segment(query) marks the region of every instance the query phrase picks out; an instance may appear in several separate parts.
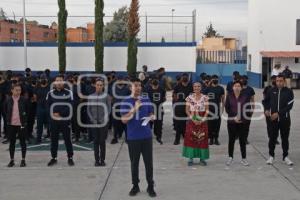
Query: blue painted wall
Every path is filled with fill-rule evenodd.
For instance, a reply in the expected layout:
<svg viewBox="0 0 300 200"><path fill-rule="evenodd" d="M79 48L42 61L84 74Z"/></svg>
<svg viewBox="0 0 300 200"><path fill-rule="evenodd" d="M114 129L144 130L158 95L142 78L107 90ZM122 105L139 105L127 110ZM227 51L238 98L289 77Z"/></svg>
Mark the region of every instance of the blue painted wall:
<svg viewBox="0 0 300 200"><path fill-rule="evenodd" d="M219 76L220 78L220 83L222 84L226 84L230 81L232 80L232 74L234 71L238 71L239 73L243 75L247 75L246 66L246 64L197 64L196 69L196 76L199 77L201 73L205 73L209 75L213 75L215 74Z"/></svg>
<svg viewBox="0 0 300 200"><path fill-rule="evenodd" d="M247 70L247 74L249 78L248 82L250 86L257 88L262 88L262 74L252 72L248 71Z"/></svg>
<svg viewBox="0 0 300 200"><path fill-rule="evenodd" d="M249 78L249 85L256 88L262 88L262 75L258 73L247 71L247 65L245 64L197 64L196 68L196 72L194 76L198 80L201 73L205 73L209 75L213 75L215 74L219 76L220 78L220 83L222 84L226 84L230 81L232 81L232 74L234 71L238 71L241 75L247 75Z"/></svg>

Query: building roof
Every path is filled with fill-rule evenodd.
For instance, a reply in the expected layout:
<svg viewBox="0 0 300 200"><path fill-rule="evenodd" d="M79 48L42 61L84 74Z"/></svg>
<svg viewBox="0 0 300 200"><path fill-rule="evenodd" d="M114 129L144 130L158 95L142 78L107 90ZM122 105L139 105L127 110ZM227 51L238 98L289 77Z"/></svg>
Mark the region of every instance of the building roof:
<svg viewBox="0 0 300 200"><path fill-rule="evenodd" d="M263 51L261 52L260 52L263 57L274 58L293 58L300 57L300 51Z"/></svg>

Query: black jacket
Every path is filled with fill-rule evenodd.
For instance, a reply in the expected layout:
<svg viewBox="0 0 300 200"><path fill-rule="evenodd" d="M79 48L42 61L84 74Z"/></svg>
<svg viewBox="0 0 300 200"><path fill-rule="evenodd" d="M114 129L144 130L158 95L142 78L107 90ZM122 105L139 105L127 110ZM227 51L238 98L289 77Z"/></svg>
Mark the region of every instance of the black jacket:
<svg viewBox="0 0 300 200"><path fill-rule="evenodd" d="M70 116L73 106L73 92L70 90L66 89L58 90L54 89L50 91L49 91L46 98L47 104L48 113L50 114L50 119L53 120L50 113L51 111L51 106L52 108L52 112L55 113L59 113L60 116L64 118L70 118ZM66 119L68 120L59 120L62 121L70 121L70 119Z"/></svg>
<svg viewBox="0 0 300 200"><path fill-rule="evenodd" d="M18 102L19 106L19 112L21 124L22 127L26 127L27 126L28 108L28 102L26 98L22 96L20 96L20 98ZM8 125L11 125L12 114L13 110L13 106L14 102L12 97L10 95L6 100L4 106L4 110L6 114L6 120Z"/></svg>
<svg viewBox="0 0 300 200"><path fill-rule="evenodd" d="M271 113L271 114L275 113L279 113L279 120L282 120L290 118L290 111L293 107L294 99L294 95L292 90L286 87L285 87L280 90L276 87L270 88L266 95L264 101L263 99L263 103L265 110L269 110Z"/></svg>

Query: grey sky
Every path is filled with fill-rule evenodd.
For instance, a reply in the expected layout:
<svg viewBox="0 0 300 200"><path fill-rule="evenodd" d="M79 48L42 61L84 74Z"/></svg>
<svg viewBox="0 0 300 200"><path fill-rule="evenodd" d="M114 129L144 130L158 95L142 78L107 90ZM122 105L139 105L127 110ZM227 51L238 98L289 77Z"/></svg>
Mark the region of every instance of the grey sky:
<svg viewBox="0 0 300 200"><path fill-rule="evenodd" d="M140 0L140 15L145 15L146 11L148 15L171 15L171 10L175 9L174 15L191 15L193 10L197 9L197 39L200 40L205 28L209 23L211 21L219 32L223 35L229 37L239 37L245 45L247 28L247 0ZM57 4L57 0L26 0L26 14L29 16L56 16L58 8ZM66 0L68 12L70 16L75 15L93 15L94 5L94 0ZM169 42L171 39L171 25L158 25L150 24L148 27L148 38L152 41L158 41L163 35ZM13 11L17 17L22 15L22 0L1 0L0 7L3 7L7 14L7 15L12 16ZM106 15L112 15L115 10L125 5L130 5L130 0L105 0L105 11ZM174 25L174 35L175 41L185 41L185 25ZM94 18L68 18L68 26L83 26L88 22L92 22ZM48 17L46 18L33 18L41 23L48 24L57 19L54 17L52 18ZM141 30L140 37L143 41L145 38L145 22L144 18L141 18ZM188 25L187 29L188 35L188 41L191 40L191 34L192 27ZM171 21L171 17L168 19L149 19L149 21L155 21L159 20L166 21ZM187 19L176 18L173 21L189 21L192 19L186 18ZM110 21L108 17L105 21Z"/></svg>

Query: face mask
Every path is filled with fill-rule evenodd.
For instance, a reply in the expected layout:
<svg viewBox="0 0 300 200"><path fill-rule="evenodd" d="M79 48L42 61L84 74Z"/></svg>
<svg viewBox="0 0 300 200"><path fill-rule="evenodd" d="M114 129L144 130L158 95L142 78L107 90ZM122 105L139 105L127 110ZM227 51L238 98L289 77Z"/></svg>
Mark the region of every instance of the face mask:
<svg viewBox="0 0 300 200"><path fill-rule="evenodd" d="M275 86L276 86L276 81L272 81L272 85Z"/></svg>
<svg viewBox="0 0 300 200"><path fill-rule="evenodd" d="M218 84L218 80L213 80L212 83L216 85Z"/></svg>
<svg viewBox="0 0 300 200"><path fill-rule="evenodd" d="M152 84L152 85L157 86L158 84L158 82L157 81L153 81Z"/></svg>
<svg viewBox="0 0 300 200"><path fill-rule="evenodd" d="M189 82L188 81L188 78L186 77L185 77L181 80L185 83Z"/></svg>
<svg viewBox="0 0 300 200"><path fill-rule="evenodd" d="M243 84L245 87L248 83L248 81L246 80L245 81L244 79Z"/></svg>
<svg viewBox="0 0 300 200"><path fill-rule="evenodd" d="M47 83L47 80L41 80L41 84L44 85Z"/></svg>
<svg viewBox="0 0 300 200"><path fill-rule="evenodd" d="M18 81L16 80L12 80L13 85L14 84L18 83Z"/></svg>

